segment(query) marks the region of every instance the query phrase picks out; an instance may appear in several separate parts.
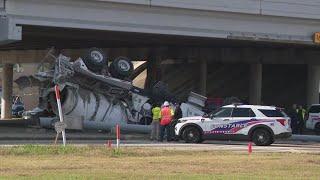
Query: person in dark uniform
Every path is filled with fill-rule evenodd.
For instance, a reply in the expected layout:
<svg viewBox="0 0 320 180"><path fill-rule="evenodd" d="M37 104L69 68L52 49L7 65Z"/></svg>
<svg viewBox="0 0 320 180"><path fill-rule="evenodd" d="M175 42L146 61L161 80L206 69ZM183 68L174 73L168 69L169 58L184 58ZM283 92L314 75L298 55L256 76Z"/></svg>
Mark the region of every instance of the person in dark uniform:
<svg viewBox="0 0 320 180"><path fill-rule="evenodd" d="M303 131L305 124L305 118L306 110L302 107L304 106L300 105L299 106L297 110L298 120L298 133L301 134L303 133Z"/></svg>
<svg viewBox="0 0 320 180"><path fill-rule="evenodd" d="M292 133L294 134L298 133L298 120L297 105L295 104L294 103L288 112L288 114L291 119L291 123Z"/></svg>
<svg viewBox="0 0 320 180"><path fill-rule="evenodd" d="M173 117L173 119L170 124L170 134L171 140L177 140L179 139L175 137L175 126L180 118L182 118L182 113L181 106L180 108L181 103L177 103L175 109Z"/></svg>

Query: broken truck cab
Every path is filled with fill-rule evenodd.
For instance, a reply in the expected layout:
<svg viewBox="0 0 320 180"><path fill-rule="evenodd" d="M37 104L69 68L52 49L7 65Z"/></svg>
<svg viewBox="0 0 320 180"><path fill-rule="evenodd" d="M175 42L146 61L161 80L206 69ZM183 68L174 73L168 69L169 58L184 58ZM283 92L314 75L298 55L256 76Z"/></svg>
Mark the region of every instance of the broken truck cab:
<svg viewBox="0 0 320 180"><path fill-rule="evenodd" d="M115 127L116 124L120 124L122 130L134 132L146 132L150 131L150 125L152 118L151 110L152 108L152 103L167 99L173 98L163 83L159 82L151 91L146 91L133 86L131 81L127 80L133 70L132 62L128 58L120 57L114 60L109 67L106 57L102 51L96 48L92 48L87 53L85 57L79 58L73 62L67 57L61 54L56 57L49 52L49 56L54 58L54 60L46 71L42 70L33 76L19 78L15 81L21 89L30 86L39 86L40 89L39 108L58 114L54 90L55 83L60 86L62 107L65 121L67 125L67 129L90 129L109 130ZM203 115L202 107L206 98L192 92L188 102L181 105L184 117L186 116ZM57 117L40 117L40 125L46 127L51 127L54 122L58 120Z"/></svg>

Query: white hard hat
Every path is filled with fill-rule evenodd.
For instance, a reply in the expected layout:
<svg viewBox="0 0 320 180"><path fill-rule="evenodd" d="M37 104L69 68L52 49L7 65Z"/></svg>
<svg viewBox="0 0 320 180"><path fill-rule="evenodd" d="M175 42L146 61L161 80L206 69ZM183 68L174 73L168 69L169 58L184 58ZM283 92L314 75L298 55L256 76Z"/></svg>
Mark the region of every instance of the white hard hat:
<svg viewBox="0 0 320 180"><path fill-rule="evenodd" d="M167 101L165 101L163 105L164 106L169 106L169 102Z"/></svg>

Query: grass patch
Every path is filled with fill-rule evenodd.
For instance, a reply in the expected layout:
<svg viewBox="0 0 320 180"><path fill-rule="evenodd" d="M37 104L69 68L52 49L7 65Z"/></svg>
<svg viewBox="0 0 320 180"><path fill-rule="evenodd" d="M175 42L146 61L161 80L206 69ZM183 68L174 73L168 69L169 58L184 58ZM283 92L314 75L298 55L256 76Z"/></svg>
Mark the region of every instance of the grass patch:
<svg viewBox="0 0 320 180"><path fill-rule="evenodd" d="M70 146L40 146L28 145L23 146L0 148L0 179L108 179L318 179L320 176L320 155L313 154L293 153L254 153L250 155L244 153L225 151L198 151L176 150L169 150L150 148L122 148L119 150L93 146L78 147Z"/></svg>
<svg viewBox="0 0 320 180"><path fill-rule="evenodd" d="M59 155L68 154L81 153L87 150L87 148L78 148L74 146L64 146L66 147L60 146L49 146L31 145L26 145L22 146L16 146L8 148L0 148L0 155L13 155L17 156L30 155Z"/></svg>

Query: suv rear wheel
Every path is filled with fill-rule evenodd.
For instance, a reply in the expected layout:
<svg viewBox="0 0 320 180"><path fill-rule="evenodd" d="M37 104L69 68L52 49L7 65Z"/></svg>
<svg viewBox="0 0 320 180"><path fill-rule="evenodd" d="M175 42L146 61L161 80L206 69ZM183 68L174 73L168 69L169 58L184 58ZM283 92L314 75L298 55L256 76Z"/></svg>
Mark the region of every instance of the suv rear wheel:
<svg viewBox="0 0 320 180"><path fill-rule="evenodd" d="M252 137L252 140L256 145L261 146L267 146L273 143L273 138L271 134L268 130L260 128L261 129L258 129L254 130Z"/></svg>
<svg viewBox="0 0 320 180"><path fill-rule="evenodd" d="M182 136L183 138L186 143L198 143L202 142L201 132L200 132L198 128L194 127L186 127L184 131L183 132Z"/></svg>

